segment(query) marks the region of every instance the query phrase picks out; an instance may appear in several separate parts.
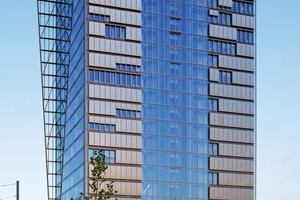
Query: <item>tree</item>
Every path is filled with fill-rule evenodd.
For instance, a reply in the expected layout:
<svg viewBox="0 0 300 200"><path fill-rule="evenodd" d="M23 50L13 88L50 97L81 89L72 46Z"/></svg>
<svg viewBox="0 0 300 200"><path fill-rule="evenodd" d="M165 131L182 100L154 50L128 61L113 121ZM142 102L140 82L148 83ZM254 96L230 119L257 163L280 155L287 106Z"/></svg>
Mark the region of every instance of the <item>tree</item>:
<svg viewBox="0 0 300 200"><path fill-rule="evenodd" d="M103 152L104 151L96 150L94 152L94 156L90 158L93 166L93 169L91 170L92 174L92 181L89 185L93 192L93 194L91 195L86 196L82 193L81 192L82 197L78 199L91 200L106 200L110 199L116 195L117 191L115 190L114 189L113 185L114 181L111 181L107 183L107 179L105 177L105 173L108 167L105 163L105 156ZM104 184L106 183L106 188L105 188ZM70 200L74 200L73 198Z"/></svg>

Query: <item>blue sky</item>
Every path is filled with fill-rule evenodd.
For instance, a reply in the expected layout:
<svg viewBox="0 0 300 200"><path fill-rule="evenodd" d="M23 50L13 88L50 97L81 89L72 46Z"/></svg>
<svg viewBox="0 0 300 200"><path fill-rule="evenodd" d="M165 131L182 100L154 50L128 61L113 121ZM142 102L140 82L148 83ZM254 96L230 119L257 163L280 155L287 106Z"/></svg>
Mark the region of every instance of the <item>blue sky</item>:
<svg viewBox="0 0 300 200"><path fill-rule="evenodd" d="M300 132L298 127L300 106L299 102L300 98L299 80L300 68L298 60L300 56L300 28L299 24L300 16L300 0L289 0L284 2L280 0L258 0L257 36L258 46L257 70L258 128L258 143L257 200L300 200L300 144ZM18 0L16 1L2 1L0 8L0 101L0 158L1 162L0 169L0 199L13 196L15 192L15 186L1 187L1 185L13 183L18 179L21 184L21 200L46 200L46 185L42 112L38 42L37 18L36 9L36 0Z"/></svg>

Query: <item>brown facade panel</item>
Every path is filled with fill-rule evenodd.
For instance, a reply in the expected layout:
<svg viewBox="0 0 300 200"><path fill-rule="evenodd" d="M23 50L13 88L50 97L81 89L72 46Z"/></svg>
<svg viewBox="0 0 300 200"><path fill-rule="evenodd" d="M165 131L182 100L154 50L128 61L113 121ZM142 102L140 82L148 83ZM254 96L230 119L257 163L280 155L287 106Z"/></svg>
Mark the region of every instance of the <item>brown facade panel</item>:
<svg viewBox="0 0 300 200"><path fill-rule="evenodd" d="M210 140L223 141L231 142L248 143L254 143L255 139L255 136L254 131L242 130L232 129L228 129L211 127L209 129L209 138Z"/></svg>
<svg viewBox="0 0 300 200"><path fill-rule="evenodd" d="M221 84L213 83L209 83L209 95L212 96L223 97L235 99L248 100L254 100L255 95L254 94L254 89L252 88L237 86Z"/></svg>
<svg viewBox="0 0 300 200"><path fill-rule="evenodd" d="M226 156L241 157L252 158L255 156L254 147L254 146L238 144L231 144L219 143L219 152L218 152L220 156Z"/></svg>
<svg viewBox="0 0 300 200"><path fill-rule="evenodd" d="M118 191L117 195L132 196L133 196L134 199L141 195L142 187L141 183L137 182L127 182L115 181L113 184L115 190ZM105 182L101 185L100 189L102 189L106 188L106 182ZM91 193L93 192L90 187L89 189L89 193ZM138 196L136 197L134 197L134 196ZM90 182L91 184L91 181Z"/></svg>
<svg viewBox="0 0 300 200"><path fill-rule="evenodd" d="M232 14L232 25L234 26L248 28L254 29L255 27L255 18L253 16L249 16L238 14Z"/></svg>
<svg viewBox="0 0 300 200"><path fill-rule="evenodd" d="M219 80L219 70L218 69L210 68L209 71L209 80L211 81L218 82Z"/></svg>
<svg viewBox="0 0 300 200"><path fill-rule="evenodd" d="M141 13L137 11L133 11L123 10L112 8L89 5L89 13L94 13L104 15L109 17L109 21L114 23L118 23L127 25L132 26L132 25L137 26L141 26ZM125 0L127 1L129 0Z"/></svg>
<svg viewBox="0 0 300 200"><path fill-rule="evenodd" d="M120 110L130 113L140 113L141 109L141 91L139 87L126 88L113 85L97 84L88 84L88 123L94 124L94 127L108 126L113 127L106 130L100 128L93 131L89 129L88 136L88 142L89 148L103 149L107 149L115 152L113 162L108 164L108 168L106 171L106 178L114 180L114 189L118 191L117 195L117 199L132 199L134 200L141 199L142 190L141 181L142 177L141 166L142 161L141 146L141 120L140 115L124 115L120 116ZM138 0L116 0L112 1L102 0L89 0L88 12L107 17L107 21L90 20L88 27L89 36L87 36L88 46L88 59L89 69L96 70L98 67L105 71L122 71L117 64L122 65L132 65L141 68L141 27L141 15L140 11L142 3ZM116 38L106 35L105 30L107 26L116 26L121 27L125 31L123 38ZM139 75L140 71L131 72ZM88 164L89 172L92 166ZM90 179L92 174L89 174ZM105 187L105 182L102 187Z"/></svg>
<svg viewBox="0 0 300 200"><path fill-rule="evenodd" d="M220 55L218 57L218 67L222 68L226 68L230 69L247 71L252 72L255 70L254 67L254 60L249 58L243 58L230 56Z"/></svg>
<svg viewBox="0 0 300 200"><path fill-rule="evenodd" d="M129 103L119 102L101 101L89 100L89 113L92 114L110 115L115 116L116 114L116 109L123 109L128 110L141 111L141 106L142 105Z"/></svg>
<svg viewBox="0 0 300 200"><path fill-rule="evenodd" d="M254 108L254 103L252 102L248 102L236 100L220 99L219 100L219 111L226 112L236 113L245 114L253 115L255 111Z"/></svg>
<svg viewBox="0 0 300 200"><path fill-rule="evenodd" d="M220 6L227 7L231 8L233 3L232 4L232 0L218 0L218 5Z"/></svg>
<svg viewBox="0 0 300 200"><path fill-rule="evenodd" d="M120 150L116 150L116 160L115 162L119 164L132 164L141 165L142 163L142 155L140 151L132 151Z"/></svg>
<svg viewBox="0 0 300 200"><path fill-rule="evenodd" d="M210 113L209 116L209 125L219 126L226 127L242 128L249 129L254 129L255 126L254 117L250 116L234 115L230 114L214 113Z"/></svg>
<svg viewBox="0 0 300 200"><path fill-rule="evenodd" d="M244 174L239 174L223 173L219 173L218 176L218 185L229 186L241 186L250 187L254 187L255 185L254 175Z"/></svg>
<svg viewBox="0 0 300 200"><path fill-rule="evenodd" d="M215 187L210 187L209 190L209 198L212 200L253 200L255 197L255 193L253 189L247 189L233 188Z"/></svg>
<svg viewBox="0 0 300 200"><path fill-rule="evenodd" d="M136 10L140 11L141 9L141 1L139 0L125 0L127 1L121 0L112 0L114 1L108 0L89 0L89 3L95 4L108 6L112 7L123 8L127 9Z"/></svg>
<svg viewBox="0 0 300 200"><path fill-rule="evenodd" d="M233 158L226 158L214 157L210 157L209 160L209 169L212 170L230 171L243 172L248 172L253 173L255 170L254 160L249 160Z"/></svg>
<svg viewBox="0 0 300 200"><path fill-rule="evenodd" d="M93 132L89 132L89 145L94 146L103 146L120 148L135 149L140 149L142 148L141 143L141 136L137 135L123 135L115 133L103 133Z"/></svg>
<svg viewBox="0 0 300 200"><path fill-rule="evenodd" d="M237 84L249 86L254 86L255 84L254 75L255 77L255 75L251 73L237 72L233 72L232 82L233 84Z"/></svg>
<svg viewBox="0 0 300 200"><path fill-rule="evenodd" d="M117 180L126 180L141 181L142 176L141 167L133 166L124 166L108 165L108 167L105 173L105 177L108 179ZM89 177L91 178L92 176L91 171L93 168L93 167L90 163L89 168L89 172L90 170Z"/></svg>
<svg viewBox="0 0 300 200"><path fill-rule="evenodd" d="M103 52L117 54L133 56L140 57L141 55L141 45L140 43L136 43L124 41L119 41L111 39L99 38L89 36L89 50Z"/></svg>
<svg viewBox="0 0 300 200"><path fill-rule="evenodd" d="M209 36L212 37L231 40L236 40L237 38L237 30L236 28L226 27L227 26L214 25L210 24L209 27Z"/></svg>
<svg viewBox="0 0 300 200"><path fill-rule="evenodd" d="M105 116L89 116L89 122L92 123L96 123L111 124L116 126L116 132L129 133L134 134L136 133L141 134L141 129L142 123L141 125L141 120L129 119L118 119L113 117ZM97 141L97 139L94 140Z"/></svg>
<svg viewBox="0 0 300 200"><path fill-rule="evenodd" d="M139 58L130 57L117 55L104 54L93 52L89 52L89 66L106 68L115 69L116 69L116 64L119 63L124 64L141 66L141 59Z"/></svg>

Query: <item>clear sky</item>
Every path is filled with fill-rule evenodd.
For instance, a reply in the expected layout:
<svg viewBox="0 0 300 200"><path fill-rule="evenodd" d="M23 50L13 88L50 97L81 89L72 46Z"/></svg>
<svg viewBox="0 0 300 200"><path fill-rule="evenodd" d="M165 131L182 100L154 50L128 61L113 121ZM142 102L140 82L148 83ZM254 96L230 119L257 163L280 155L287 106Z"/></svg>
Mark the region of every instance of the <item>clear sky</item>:
<svg viewBox="0 0 300 200"><path fill-rule="evenodd" d="M258 110L258 155L257 200L300 200L300 131L298 127L300 108L300 94L299 83L300 65L298 59L300 55L300 28L299 24L300 16L300 0L258 0L257 30L258 52L257 66L258 72L257 80ZM42 109L37 25L36 0L24 0L6 1L2 0L0 7L0 115L0 200L15 195L15 186L2 187L2 185L13 183L20 179L21 200L46 200L46 185Z"/></svg>

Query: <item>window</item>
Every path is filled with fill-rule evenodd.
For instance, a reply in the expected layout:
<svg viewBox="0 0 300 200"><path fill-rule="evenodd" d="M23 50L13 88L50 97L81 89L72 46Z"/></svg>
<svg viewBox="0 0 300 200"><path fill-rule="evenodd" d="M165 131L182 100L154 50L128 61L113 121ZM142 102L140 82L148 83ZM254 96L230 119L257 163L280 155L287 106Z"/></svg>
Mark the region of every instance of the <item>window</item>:
<svg viewBox="0 0 300 200"><path fill-rule="evenodd" d="M173 2L171 1L169 5L170 13L171 16L176 16L174 17L179 16L181 15L181 5L179 3Z"/></svg>
<svg viewBox="0 0 300 200"><path fill-rule="evenodd" d="M105 35L106 37L110 37L110 26L106 25L105 28Z"/></svg>
<svg viewBox="0 0 300 200"><path fill-rule="evenodd" d="M231 80L232 74L232 72L224 71L220 71L219 74L219 82L224 83L228 83L229 85L232 81Z"/></svg>
<svg viewBox="0 0 300 200"><path fill-rule="evenodd" d="M217 185L218 178L218 174L216 173L209 172L208 175L208 184L211 185Z"/></svg>
<svg viewBox="0 0 300 200"><path fill-rule="evenodd" d="M217 8L218 6L217 0L208 0L208 3L209 7L213 8Z"/></svg>
<svg viewBox="0 0 300 200"><path fill-rule="evenodd" d="M94 158L95 154L100 153L101 153L105 155L105 162L108 163L115 163L115 151L113 150L101 150L93 149L89 149L89 156L90 160L92 158Z"/></svg>
<svg viewBox="0 0 300 200"><path fill-rule="evenodd" d="M171 151L177 151L175 150L180 149L180 139L178 138L172 137L171 136L169 140L170 142L170 146L169 147Z"/></svg>
<svg viewBox="0 0 300 200"><path fill-rule="evenodd" d="M249 31L238 30L237 35L237 39L240 43L241 42L252 44L254 43L254 33Z"/></svg>
<svg viewBox="0 0 300 200"><path fill-rule="evenodd" d="M110 74L110 82L111 84L115 84L115 74L116 73L112 72Z"/></svg>
<svg viewBox="0 0 300 200"><path fill-rule="evenodd" d="M125 29L126 28L122 27L120 29L120 39L123 39L124 41L125 37Z"/></svg>
<svg viewBox="0 0 300 200"><path fill-rule="evenodd" d="M89 19L91 20L95 20L105 22L109 22L110 21L110 17L106 15L102 15L93 13L89 13Z"/></svg>
<svg viewBox="0 0 300 200"><path fill-rule="evenodd" d="M218 53L231 55L235 55L235 44L225 42L215 41L210 40L209 43L209 51L212 52Z"/></svg>
<svg viewBox="0 0 300 200"><path fill-rule="evenodd" d="M89 80L90 82L94 82L94 70L89 70Z"/></svg>
<svg viewBox="0 0 300 200"><path fill-rule="evenodd" d="M121 38L120 35L120 27L117 26L116 29L116 38Z"/></svg>
<svg viewBox="0 0 300 200"><path fill-rule="evenodd" d="M171 181L176 181L180 180L180 168L171 168L170 171L170 175Z"/></svg>
<svg viewBox="0 0 300 200"><path fill-rule="evenodd" d="M112 72L107 72L106 70L105 75L105 81L107 84L111 84L110 79L110 73Z"/></svg>
<svg viewBox="0 0 300 200"><path fill-rule="evenodd" d="M121 115L119 116L126 117L126 110L121 109L121 111L120 109ZM118 110L118 109L117 108L117 110Z"/></svg>
<svg viewBox="0 0 300 200"><path fill-rule="evenodd" d="M125 29L127 28L118 26L110 25L105 25L105 36L111 38L120 39L124 40L125 38Z"/></svg>
<svg viewBox="0 0 300 200"><path fill-rule="evenodd" d="M136 86L137 85L136 76L137 75L132 75L131 78L131 84L132 86Z"/></svg>
<svg viewBox="0 0 300 200"><path fill-rule="evenodd" d="M125 85L125 74L120 74L120 85Z"/></svg>
<svg viewBox="0 0 300 200"><path fill-rule="evenodd" d="M254 4L249 2L233 1L232 2L232 6L231 8L227 7L219 6L218 4L218 0L208 0L208 4L210 8L216 8L220 10L230 11L243 14L253 15L254 13Z"/></svg>
<svg viewBox="0 0 300 200"><path fill-rule="evenodd" d="M172 47L170 49L170 59L173 61L180 61L181 59L181 57L182 53L180 48L176 48Z"/></svg>
<svg viewBox="0 0 300 200"><path fill-rule="evenodd" d="M218 16L209 16L209 22L212 23L226 25L231 25L231 14L226 13L222 13L220 12Z"/></svg>
<svg viewBox="0 0 300 200"><path fill-rule="evenodd" d="M218 109L218 100L216 99L209 99L209 110L212 111L217 111Z"/></svg>
<svg viewBox="0 0 300 200"><path fill-rule="evenodd" d="M121 85L131 87L141 87L141 77L140 75L132 74L128 74L116 72L105 71L93 70L89 70L89 81L95 83L100 83L112 85Z"/></svg>
<svg viewBox="0 0 300 200"><path fill-rule="evenodd" d="M100 71L99 75L100 73L99 77L100 75L99 80L100 83L104 83L105 78L104 77L104 71Z"/></svg>
<svg viewBox="0 0 300 200"><path fill-rule="evenodd" d="M218 56L214 55L209 55L208 62L209 66L213 67L217 67L218 63Z"/></svg>
<svg viewBox="0 0 300 200"><path fill-rule="evenodd" d="M181 30L181 20L176 18L170 18L170 27L171 31L173 31L180 32Z"/></svg>
<svg viewBox="0 0 300 200"><path fill-rule="evenodd" d="M180 197L179 199L181 191L180 188L180 184L175 182L176 183L172 182L170 184L170 195L171 193L173 197L172 199L170 200L174 200L177 199L175 200L181 199ZM174 198L174 197L178 197L176 198Z"/></svg>
<svg viewBox="0 0 300 200"><path fill-rule="evenodd" d="M95 76L95 82L99 82L99 71L96 71L94 72Z"/></svg>
<svg viewBox="0 0 300 200"><path fill-rule="evenodd" d="M106 26L110 27L110 35L107 35L107 37L116 38L115 34L116 30L116 26L106 25Z"/></svg>
<svg viewBox="0 0 300 200"><path fill-rule="evenodd" d="M179 129L178 124L172 123L170 123L170 131L171 135L179 135Z"/></svg>
<svg viewBox="0 0 300 200"><path fill-rule="evenodd" d="M170 108L170 118L172 121L176 121L179 120L179 116L177 108Z"/></svg>
<svg viewBox="0 0 300 200"><path fill-rule="evenodd" d="M170 80L170 89L173 90L179 90L179 88L178 79L176 79L171 77Z"/></svg>
<svg viewBox="0 0 300 200"><path fill-rule="evenodd" d="M254 13L254 7L253 3L244 2L234 1L232 2L232 6L231 10L234 12L245 14L253 15Z"/></svg>
<svg viewBox="0 0 300 200"><path fill-rule="evenodd" d="M181 46L181 35L179 34L174 33L170 33L170 44L173 46Z"/></svg>
<svg viewBox="0 0 300 200"><path fill-rule="evenodd" d="M208 151L209 155L218 155L218 144L214 143L209 143L208 147Z"/></svg>
<svg viewBox="0 0 300 200"><path fill-rule="evenodd" d="M173 105L179 105L179 99L177 94L171 93L170 96L170 104Z"/></svg>
<svg viewBox="0 0 300 200"><path fill-rule="evenodd" d="M180 76L180 71L181 67L180 64L170 63L170 74L176 76Z"/></svg>
<svg viewBox="0 0 300 200"><path fill-rule="evenodd" d="M140 111L130 110L120 109L116 109L116 116L130 118L141 118L141 113Z"/></svg>
<svg viewBox="0 0 300 200"><path fill-rule="evenodd" d="M115 125L110 124L94 123L89 123L89 129L93 130L104 131L114 132L116 128Z"/></svg>

